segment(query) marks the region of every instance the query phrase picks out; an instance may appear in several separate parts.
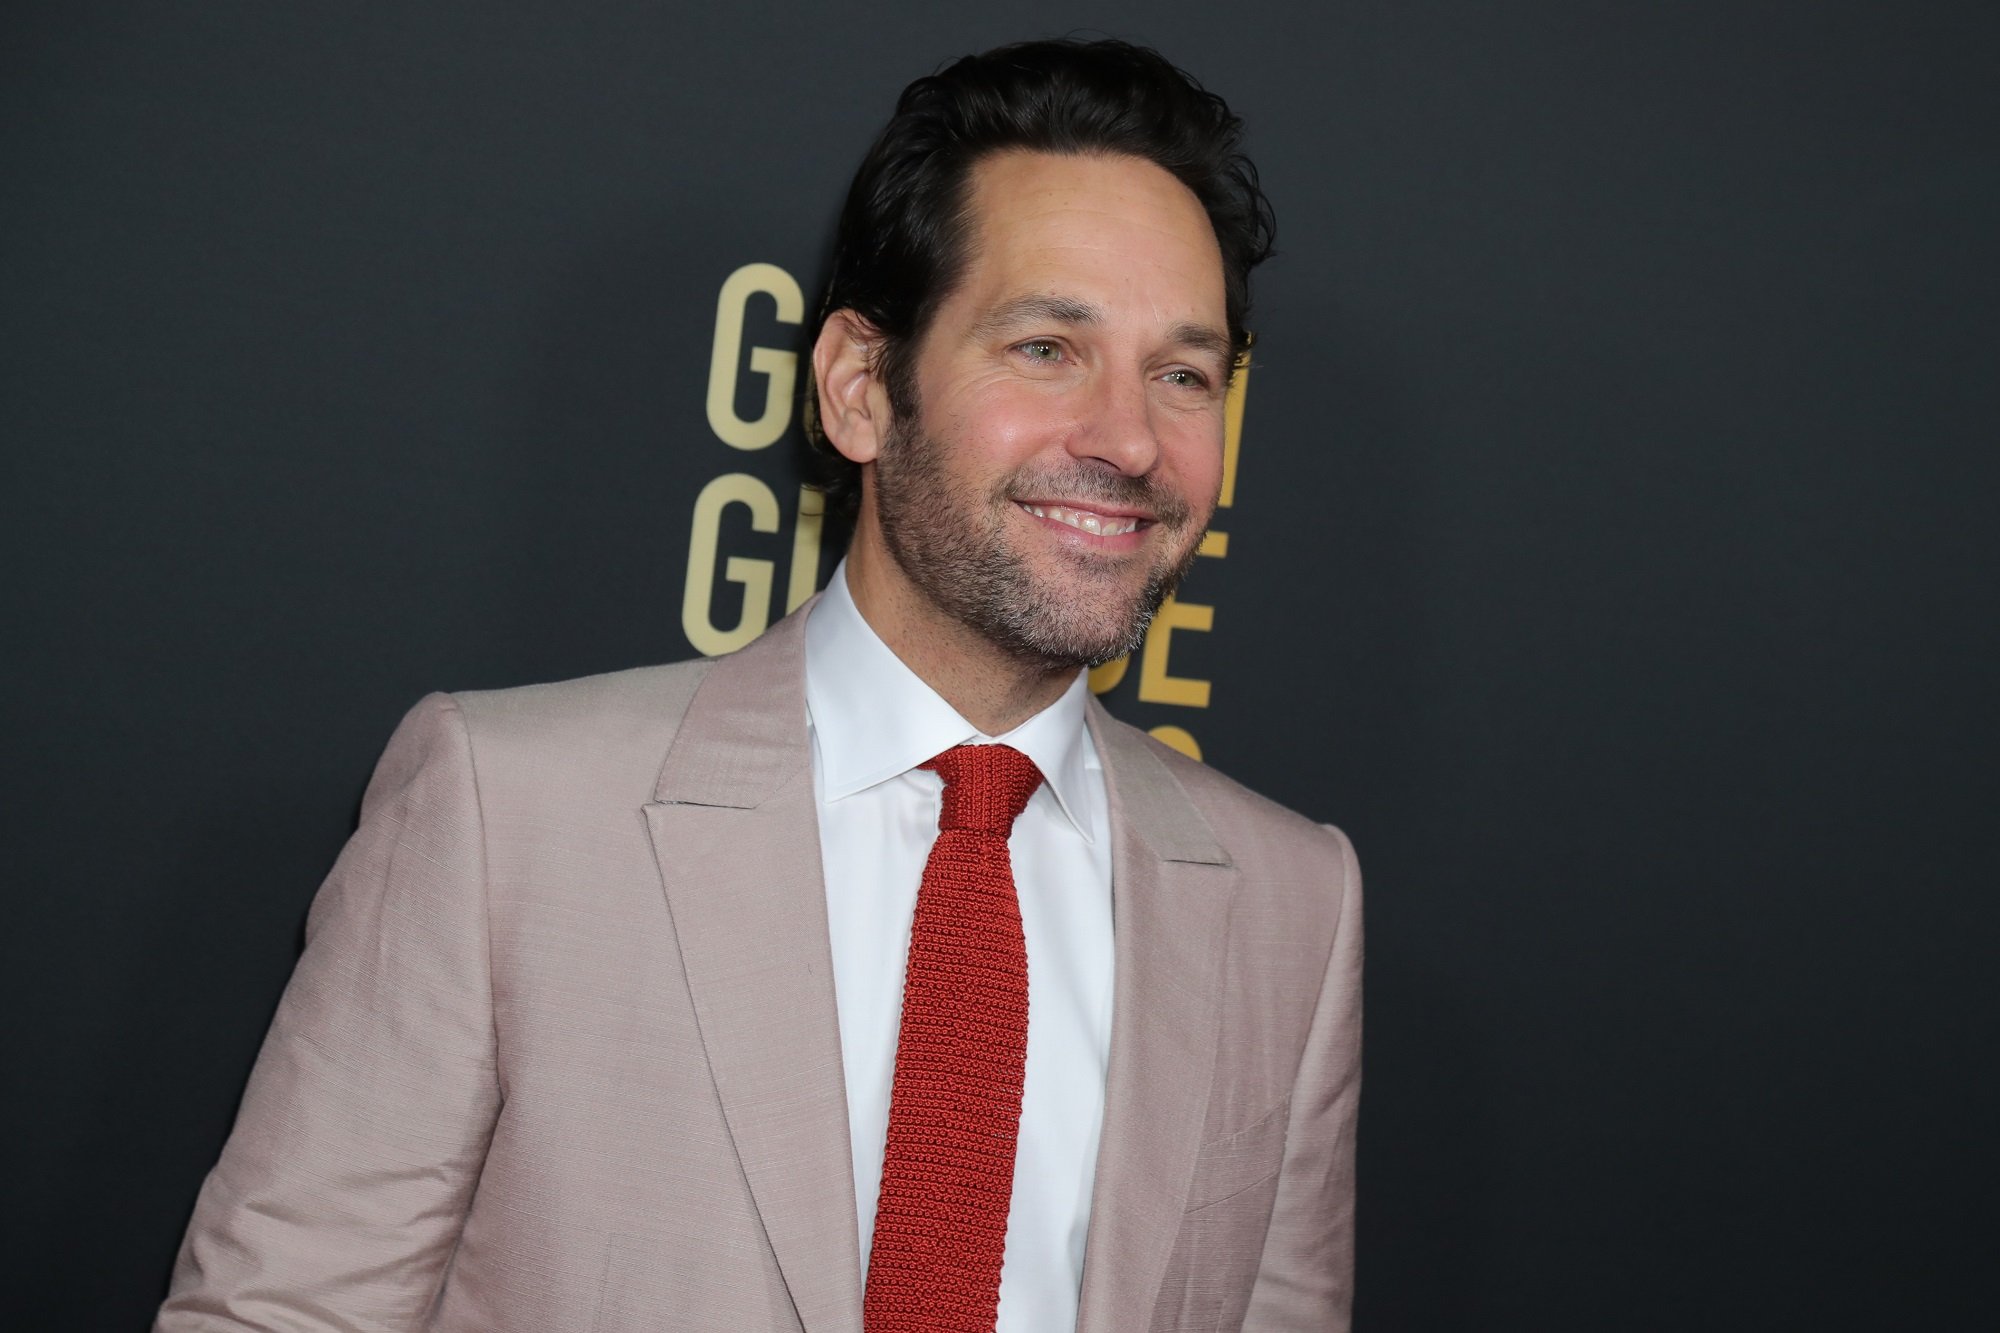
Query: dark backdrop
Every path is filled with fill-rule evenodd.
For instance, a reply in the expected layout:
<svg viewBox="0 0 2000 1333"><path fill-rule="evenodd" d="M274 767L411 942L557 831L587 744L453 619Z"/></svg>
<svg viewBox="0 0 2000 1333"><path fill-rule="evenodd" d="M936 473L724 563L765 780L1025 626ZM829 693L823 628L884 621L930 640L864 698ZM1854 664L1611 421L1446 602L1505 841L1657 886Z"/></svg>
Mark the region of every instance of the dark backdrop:
<svg viewBox="0 0 2000 1333"><path fill-rule="evenodd" d="M1226 555L1200 562L1147 691L1136 668L1108 697L1142 725L1180 727L1216 766L1355 836L1372 895L1359 1310L1363 1330L1987 1328L1995 1236L1994 427L1999 206L1992 5L1376 1L1262 8L1201 3L1016 4L988 18L905 0L867 7L469 2L350 6L16 3L0 26L0 440L4 440L5 864L5 1317L12 1328L138 1328L146 1319L372 761L402 710L427 689L497 686L689 655L689 564L716 633L784 608L796 530L796 429L763 450L724 444L707 413L719 291L743 265L774 264L812 295L838 192L901 84L950 54L1085 24L1161 45L1244 112L1279 218L1283 256L1264 270ZM797 331L768 294L750 299L722 414L753 421ZM740 502L692 540L698 495L728 473L719 497L772 495L768 534Z"/></svg>

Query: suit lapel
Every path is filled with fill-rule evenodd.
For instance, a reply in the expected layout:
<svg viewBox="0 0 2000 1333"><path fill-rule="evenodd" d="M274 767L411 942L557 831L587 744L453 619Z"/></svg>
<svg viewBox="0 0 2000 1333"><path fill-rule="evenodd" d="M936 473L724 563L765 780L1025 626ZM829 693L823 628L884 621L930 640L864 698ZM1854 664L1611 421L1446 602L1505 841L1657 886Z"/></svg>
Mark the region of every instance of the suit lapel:
<svg viewBox="0 0 2000 1333"><path fill-rule="evenodd" d="M1115 973L1114 1010L1104 1122L1092 1201L1078 1327L1079 1333L1113 1333L1149 1324L1182 1216L1205 1116L1220 1008L1216 991L1235 871L1208 826L1141 732L1112 721L1093 700L1090 718L1111 796Z"/></svg>
<svg viewBox="0 0 2000 1333"><path fill-rule="evenodd" d="M787 1287L807 1333L859 1333L861 1303L858 1238L842 1068L804 699L802 608L738 654L716 662L698 689L663 768L653 802L645 808L709 1067L737 1153Z"/></svg>

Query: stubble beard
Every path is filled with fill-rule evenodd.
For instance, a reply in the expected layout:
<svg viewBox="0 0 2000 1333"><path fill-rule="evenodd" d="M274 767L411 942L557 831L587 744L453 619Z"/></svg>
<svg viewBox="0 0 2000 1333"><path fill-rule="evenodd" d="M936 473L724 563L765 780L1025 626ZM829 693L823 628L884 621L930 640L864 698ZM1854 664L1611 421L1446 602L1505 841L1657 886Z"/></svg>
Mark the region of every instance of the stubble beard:
<svg viewBox="0 0 2000 1333"><path fill-rule="evenodd" d="M1087 467L1012 476L984 498L979 512L962 512L943 463L950 444L924 434L910 413L898 415L874 467L878 525L888 551L914 587L939 610L1016 660L1050 670L1092 667L1137 650L1158 608L1182 580L1196 559L1199 529L1187 500L1149 480ZM1108 608L1100 598L1076 596L1066 582L1039 576L1005 533L1014 496L1061 495L1065 500L1144 509L1164 533L1174 534L1185 546L1158 556L1137 593ZM1083 582L1105 578L1104 561L1081 552L1058 552Z"/></svg>

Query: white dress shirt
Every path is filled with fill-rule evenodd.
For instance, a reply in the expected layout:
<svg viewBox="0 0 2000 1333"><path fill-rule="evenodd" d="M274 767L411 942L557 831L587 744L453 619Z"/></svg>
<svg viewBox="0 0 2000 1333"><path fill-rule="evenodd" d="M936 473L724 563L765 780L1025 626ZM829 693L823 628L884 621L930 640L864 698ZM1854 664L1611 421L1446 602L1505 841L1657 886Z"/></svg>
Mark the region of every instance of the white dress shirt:
<svg viewBox="0 0 2000 1333"><path fill-rule="evenodd" d="M1005 742L1032 758L1046 778L1015 823L1009 842L1028 956L1029 1016L1023 1103L1000 1290L997 1333L1045 1333L1074 1329L1103 1107L1113 994L1111 875L1107 797L1101 765L1085 724L1086 674L1054 703L1003 737L985 737L904 664L863 619L847 588L844 561L811 613L805 628L808 709L863 1267L868 1263L880 1184L912 916L924 864L937 834L942 780L916 766L958 743Z"/></svg>

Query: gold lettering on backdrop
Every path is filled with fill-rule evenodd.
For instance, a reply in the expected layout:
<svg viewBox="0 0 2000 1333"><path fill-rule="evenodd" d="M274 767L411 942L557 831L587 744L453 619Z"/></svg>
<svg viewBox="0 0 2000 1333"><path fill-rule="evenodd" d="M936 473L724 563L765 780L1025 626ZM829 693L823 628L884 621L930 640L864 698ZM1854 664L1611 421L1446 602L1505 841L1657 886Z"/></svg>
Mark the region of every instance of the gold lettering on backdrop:
<svg viewBox="0 0 2000 1333"><path fill-rule="evenodd" d="M1143 702L1205 709L1210 703L1212 683L1205 679L1175 676L1168 667L1174 632L1211 632L1215 608L1168 598L1155 617L1142 646L1138 698ZM1225 433L1222 478L1217 504L1218 512L1233 506L1250 363L1248 356L1238 366L1225 402ZM1119 687L1129 671L1129 657L1120 657L1090 670L1089 688L1099 695ZM1152 728L1149 734L1191 757L1201 759L1200 744L1186 728L1165 724ZM1204 535L1196 552L1200 557L1222 559L1229 554L1229 533L1212 528Z"/></svg>
<svg viewBox="0 0 2000 1333"><path fill-rule="evenodd" d="M765 448L781 439L791 420L799 354L794 351L758 346L750 350L749 371L765 376L765 404L756 420L745 420L737 414L736 404L746 309L753 294L768 295L776 301L778 321L797 326L804 318L804 300L798 282L784 270L770 263L751 263L736 269L724 282L719 293L706 407L709 422L717 437L734 448L749 451Z"/></svg>
<svg viewBox="0 0 2000 1333"><path fill-rule="evenodd" d="M776 496L764 481L745 473L728 473L711 480L696 499L690 535L687 581L684 592L682 623L685 635L698 652L712 657L744 647L768 626L774 561L730 555L724 569L724 578L743 587L742 610L737 625L726 628L713 624L712 600L724 509L739 504L749 509L752 531L770 534L779 531L780 509Z"/></svg>
<svg viewBox="0 0 2000 1333"><path fill-rule="evenodd" d="M779 535L785 517L775 491L767 482L748 473L732 472L713 478L697 496L691 523L681 625L690 644L703 655L720 655L743 647L767 628L773 617L778 562L769 558L723 554L726 511L734 504L749 509L750 533ZM746 451L762 450L782 438L791 423L800 354L775 347L751 347L747 361L749 372L765 376L763 410L755 420L745 420L735 412L736 389L742 369L746 311L751 298L759 293L774 298L780 323L797 324L803 320L804 302L798 282L782 268L768 263L750 263L728 274L719 291L706 407L710 425L722 443ZM790 567L785 586L785 613L797 608L817 589L825 497L811 486L801 486L791 520ZM735 626L716 626L713 613L719 561L722 579L742 588L742 610ZM740 539L742 528L729 524L729 531Z"/></svg>
<svg viewBox="0 0 2000 1333"><path fill-rule="evenodd" d="M1197 708L1208 708L1212 684L1207 680L1177 677L1169 674L1167 666L1172 636L1175 630L1209 632L1213 623L1213 607L1177 601L1171 596L1162 605L1149 630L1143 647L1138 695L1141 701Z"/></svg>

